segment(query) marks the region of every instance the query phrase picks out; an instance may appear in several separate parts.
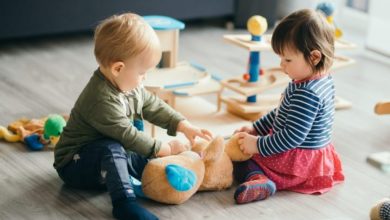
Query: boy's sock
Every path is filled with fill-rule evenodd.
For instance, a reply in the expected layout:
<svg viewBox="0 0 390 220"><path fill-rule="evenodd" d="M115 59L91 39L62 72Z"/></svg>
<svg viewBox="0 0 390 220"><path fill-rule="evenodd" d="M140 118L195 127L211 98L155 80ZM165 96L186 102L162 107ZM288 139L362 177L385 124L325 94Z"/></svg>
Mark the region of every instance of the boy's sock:
<svg viewBox="0 0 390 220"><path fill-rule="evenodd" d="M264 175L262 174L254 174L248 177L244 183L240 184L236 190L234 196L234 198L238 204L241 204L250 202L254 201L263 200L274 194L276 190L276 187L273 181L272 181Z"/></svg>
<svg viewBox="0 0 390 220"><path fill-rule="evenodd" d="M137 197L146 198L147 198L145 194L143 192L142 187L142 183L138 180L135 178L131 176L130 175L130 180L135 194Z"/></svg>
<svg viewBox="0 0 390 220"><path fill-rule="evenodd" d="M121 199L123 200L114 201L113 204L113 210L112 212L114 217L121 220L139 219L140 220L158 220L158 218L150 212L144 208L137 204L136 200L132 198Z"/></svg>

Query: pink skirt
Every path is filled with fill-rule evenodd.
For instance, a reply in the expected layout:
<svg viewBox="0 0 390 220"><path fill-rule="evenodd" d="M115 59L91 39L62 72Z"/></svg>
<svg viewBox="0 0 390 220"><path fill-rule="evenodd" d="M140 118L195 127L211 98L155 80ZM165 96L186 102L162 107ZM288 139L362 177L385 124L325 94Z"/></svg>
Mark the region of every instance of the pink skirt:
<svg viewBox="0 0 390 220"><path fill-rule="evenodd" d="M341 162L337 153L334 148L333 144L330 144L325 147L318 149L309 149L297 148L280 154L264 157L260 154L254 155L251 159L261 167L267 177L274 181L278 190L286 190L309 194L321 194L327 192L336 184L344 181Z"/></svg>

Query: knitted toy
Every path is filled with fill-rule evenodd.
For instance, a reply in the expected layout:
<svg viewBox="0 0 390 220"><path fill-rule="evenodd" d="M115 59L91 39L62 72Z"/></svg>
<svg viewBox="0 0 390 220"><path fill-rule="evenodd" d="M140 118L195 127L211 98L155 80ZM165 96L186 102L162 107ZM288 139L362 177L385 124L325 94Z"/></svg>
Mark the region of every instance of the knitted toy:
<svg viewBox="0 0 390 220"><path fill-rule="evenodd" d="M142 177L142 189L143 193L146 197L162 203L171 204L180 204L185 202L194 194L198 191L215 190L220 190L228 188L232 185L233 179L233 172L232 157L235 160L248 160L252 155L244 155L240 150L237 141L237 136L234 136L225 143L223 137L217 137L210 142L204 141L199 141L192 147L192 151L186 151L176 155L153 159L145 167Z"/></svg>
<svg viewBox="0 0 390 220"><path fill-rule="evenodd" d="M63 130L66 124L66 122L63 116L57 115L50 115L45 122L44 126L44 130L43 137L45 140L50 140L51 145L54 146L56 145Z"/></svg>
<svg viewBox="0 0 390 220"><path fill-rule="evenodd" d="M385 198L378 202L377 203L374 207L372 207L370 214L370 219L373 220L390 220L390 200L389 198Z"/></svg>
<svg viewBox="0 0 390 220"><path fill-rule="evenodd" d="M64 117L59 115L49 115L48 117L39 119L29 119L23 118L9 124L7 128L0 126L0 138L4 138L7 142L24 142L30 150L41 150L44 146L44 145L49 143L53 146L58 142L59 136L62 132L64 125L65 127L66 122Z"/></svg>

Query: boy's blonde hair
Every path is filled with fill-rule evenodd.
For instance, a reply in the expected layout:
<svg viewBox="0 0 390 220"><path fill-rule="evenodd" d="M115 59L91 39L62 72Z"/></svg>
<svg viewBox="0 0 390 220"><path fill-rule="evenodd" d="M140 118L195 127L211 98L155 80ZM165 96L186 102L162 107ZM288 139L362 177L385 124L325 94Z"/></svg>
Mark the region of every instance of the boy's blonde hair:
<svg viewBox="0 0 390 220"><path fill-rule="evenodd" d="M323 15L311 9L304 9L292 13L283 19L277 26L273 34L271 42L273 50L278 54L283 54L283 50L289 48L303 53L306 62L310 64L314 72L319 72L329 70L333 62L334 52L334 31ZM317 50L321 52L322 56L318 64L314 65L311 61L310 54L312 50Z"/></svg>
<svg viewBox="0 0 390 220"><path fill-rule="evenodd" d="M114 15L102 21L96 28L94 38L95 46L94 51L97 62L104 67L109 67L113 62L124 61L127 59L135 57L145 51L150 51L154 53L159 53L161 57L161 50L159 41L157 35L147 22L137 14L129 13L118 15Z"/></svg>

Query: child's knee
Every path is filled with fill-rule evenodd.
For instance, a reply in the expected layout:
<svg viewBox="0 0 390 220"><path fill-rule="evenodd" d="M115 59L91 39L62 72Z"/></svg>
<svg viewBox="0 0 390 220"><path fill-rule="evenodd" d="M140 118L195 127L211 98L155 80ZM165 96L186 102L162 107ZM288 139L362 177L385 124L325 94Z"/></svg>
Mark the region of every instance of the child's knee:
<svg viewBox="0 0 390 220"><path fill-rule="evenodd" d="M127 155L127 154L123 146L120 142L113 140L108 140L104 142L103 146L106 153L114 155L120 155L124 156Z"/></svg>

